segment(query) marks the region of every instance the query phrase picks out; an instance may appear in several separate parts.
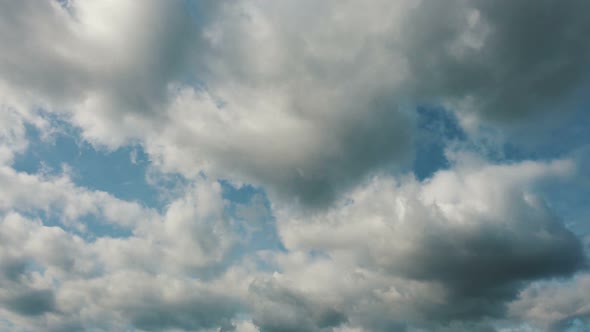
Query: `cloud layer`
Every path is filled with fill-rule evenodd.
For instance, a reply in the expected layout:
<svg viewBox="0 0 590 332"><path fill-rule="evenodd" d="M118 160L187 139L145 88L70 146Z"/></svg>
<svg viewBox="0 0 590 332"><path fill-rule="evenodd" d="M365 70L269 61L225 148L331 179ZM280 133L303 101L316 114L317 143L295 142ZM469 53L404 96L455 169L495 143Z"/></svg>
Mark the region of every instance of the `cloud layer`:
<svg viewBox="0 0 590 332"><path fill-rule="evenodd" d="M213 175L250 180L311 205L328 201L371 171L403 161L411 151L412 105L438 102L455 108L465 123L489 120L511 123L546 111L559 112L586 85L590 54L584 38L589 26L583 14L587 6L576 0L563 2L526 2L516 5L506 0L492 5L478 1L454 1L443 5L433 1L382 1L368 6L358 1L317 3L313 2L275 3L265 1L138 3L124 1L95 3L76 1L63 5L25 1L5 6L2 43L10 46L2 57L2 83L8 87L3 98L20 100L68 115L82 130L82 135L96 143L114 147L138 138L166 169L192 176L201 170Z"/></svg>
<svg viewBox="0 0 590 332"><path fill-rule="evenodd" d="M582 290L587 289L588 212L584 198L590 191L585 169L590 138L586 132L590 72L589 3L577 0L507 1L452 0L448 1L277 1L259 0L219 1L33 1L25 0L0 4L0 208L0 330L100 331L134 329L148 331L513 331L531 329L565 331L588 327L590 299ZM145 184L160 194L158 206L122 199L116 194L81 185L64 159L57 174L42 160L37 172L23 170L18 163L35 153L32 131L60 157L59 137L66 126L78 142L90 143L98 155L133 148L128 165L137 165L137 150L146 154Z"/></svg>

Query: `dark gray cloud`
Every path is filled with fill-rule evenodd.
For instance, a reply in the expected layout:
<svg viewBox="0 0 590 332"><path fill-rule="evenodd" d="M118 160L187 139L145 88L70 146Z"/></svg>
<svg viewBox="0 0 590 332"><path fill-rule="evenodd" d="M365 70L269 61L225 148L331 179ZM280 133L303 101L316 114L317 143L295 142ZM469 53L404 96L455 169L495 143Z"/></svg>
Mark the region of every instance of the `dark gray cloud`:
<svg viewBox="0 0 590 332"><path fill-rule="evenodd" d="M534 211L523 210L523 215L516 215L503 226L479 222L475 227L450 227L435 224L416 237L419 244L400 261L395 259L391 267L391 273L399 274L412 279L442 282L449 290L451 296L450 303L468 302L466 307L452 306L442 311L468 314L472 309L474 315L490 314L495 311L485 307L486 304L500 303L512 299L523 281L570 275L585 266L585 258L582 246L578 238L563 226L562 222L548 215L530 219L525 215ZM543 234L543 236L528 236L528 232L535 234ZM479 304L485 305L480 309Z"/></svg>
<svg viewBox="0 0 590 332"><path fill-rule="evenodd" d="M2 279L6 279L10 281L16 281L25 271L27 264L26 260L21 258L11 257L3 257L0 261L0 275Z"/></svg>
<svg viewBox="0 0 590 332"><path fill-rule="evenodd" d="M50 312L55 311L56 309L55 295L52 289L42 289L40 290L32 289L21 291L17 291L17 293L2 301L4 306L9 310L27 316L35 316L44 314Z"/></svg>
<svg viewBox="0 0 590 332"><path fill-rule="evenodd" d="M590 24L583 14L590 9L589 3L577 0L557 1L494 1L456 1L452 5L429 1L422 2L407 18L409 22L405 27L407 50L411 69L415 76L414 89L425 96L447 99L460 98L471 98L472 102L464 112L476 112L483 118L508 124L515 120L533 120L537 114L547 111L562 113L566 111L563 106L574 96L579 98L587 86L590 72L590 47L584 38L590 30Z"/></svg>

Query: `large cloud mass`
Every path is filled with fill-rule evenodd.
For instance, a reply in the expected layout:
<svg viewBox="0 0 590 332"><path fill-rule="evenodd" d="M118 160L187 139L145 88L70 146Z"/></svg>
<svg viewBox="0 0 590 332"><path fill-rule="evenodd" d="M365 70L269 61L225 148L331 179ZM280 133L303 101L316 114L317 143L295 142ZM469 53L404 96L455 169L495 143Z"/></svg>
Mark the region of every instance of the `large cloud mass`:
<svg viewBox="0 0 590 332"><path fill-rule="evenodd" d="M278 223L285 246L295 254L283 258L286 274L273 280L280 292L294 288L319 301L328 301L333 311L343 310L363 324L377 324L388 319L397 324L401 322L424 324L457 320L475 320L488 316L503 316L505 303L515 298L526 281L549 277L566 276L580 269L585 263L582 245L545 206L526 189L539 178L567 173L571 165L566 162L556 162L549 164L526 163L510 166L489 166L459 165L456 170L440 172L422 184L410 179L398 184L394 179L376 178L357 190L332 209L322 213L300 218L287 216ZM376 310L383 316L370 322L371 313L363 310ZM315 252L316 259L301 262L308 252ZM291 304L290 297L282 295L280 300ZM302 310L292 303L292 310ZM318 319L316 328L321 327ZM379 330L387 327L373 327Z"/></svg>
<svg viewBox="0 0 590 332"><path fill-rule="evenodd" d="M259 0L215 1L169 0L39 1L27 0L0 3L0 330L30 330L261 331L514 331L519 328L564 331L590 325L587 264L588 200L587 154L590 138L586 132L590 62L590 2L580 0L500 1L467 0L283 1ZM35 144L53 145L56 160L62 147L52 139L65 133L93 146L97 155L133 149L130 169L146 172L145 184L159 193L158 204L123 200L119 194L83 186L64 159L57 174L42 159L37 171L25 168L35 154ZM138 167L137 151L146 154L146 170Z"/></svg>
<svg viewBox="0 0 590 332"><path fill-rule="evenodd" d="M4 99L23 99L30 103L68 114L83 130L82 135L96 143L117 146L130 139L139 139L168 169L194 176L200 170L219 176L243 179L269 185L272 190L292 195L303 202L319 204L334 197L339 189L347 187L370 171L404 159L410 149L412 117L407 108L420 103L443 103L454 106L468 124L479 118L507 122L545 111L560 112L571 96L581 92L586 83L590 56L585 36L589 26L585 1L510 2L454 1L443 4L433 1L324 2L307 1L287 2L251 1L225 2L101 2L73 1L61 6L53 2L20 1L4 5L1 43L6 46L0 62Z"/></svg>
<svg viewBox="0 0 590 332"><path fill-rule="evenodd" d="M125 213L113 214L106 209L80 210L70 218L89 213L133 229L133 235L124 238L102 237L95 240L82 238L56 226L48 226L10 210L35 215L35 211L58 213L68 205L32 204L27 211L19 207L3 208L0 266L2 290L0 299L3 315L28 327L43 326L54 330L102 328L106 330L134 326L142 330L232 328L246 324L235 320L237 313L248 314L261 331L317 331L348 327L372 331L404 330L413 327L437 329L447 326L468 330L483 320L504 318L509 313L507 306L529 282L546 278L567 276L584 267L585 259L581 243L533 192L535 183L571 175L574 170L571 161L544 163L526 162L509 166L487 165L462 156L452 170L442 171L424 182L377 177L348 194L332 208L322 211L294 211L287 207L277 210L278 230L287 251L258 253L234 266L231 249L239 243L236 222L224 211L219 184L202 182L190 187L163 212L145 211L130 204L119 207L119 212L136 210L137 224L128 224ZM527 289L510 308L510 315L536 319L537 306L546 307L543 293ZM34 190L43 197L60 184L51 179L36 179L41 187L26 187L31 180L20 173L15 179L24 190ZM558 314L540 319L543 324L557 324L576 315L584 317L585 297L581 296L571 314ZM100 207L104 199L101 193L86 192L87 199ZM71 185L61 188L62 193L80 193L81 189ZM277 271L271 274L255 267L261 262ZM3 196L23 195L9 189ZM110 207L123 203L111 197Z"/></svg>

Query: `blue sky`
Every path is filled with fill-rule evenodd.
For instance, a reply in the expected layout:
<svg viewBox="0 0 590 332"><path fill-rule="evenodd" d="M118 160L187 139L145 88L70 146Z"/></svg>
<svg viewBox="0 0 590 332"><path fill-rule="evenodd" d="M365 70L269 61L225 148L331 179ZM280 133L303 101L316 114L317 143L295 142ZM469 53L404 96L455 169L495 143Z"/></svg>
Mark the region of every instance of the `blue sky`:
<svg viewBox="0 0 590 332"><path fill-rule="evenodd" d="M0 183L0 331L214 331L263 332L576 331L590 330L590 275L587 268L590 243L590 116L586 91L590 81L587 4L577 1L480 2L476 1L348 1L86 1L36 1L0 4Z"/></svg>

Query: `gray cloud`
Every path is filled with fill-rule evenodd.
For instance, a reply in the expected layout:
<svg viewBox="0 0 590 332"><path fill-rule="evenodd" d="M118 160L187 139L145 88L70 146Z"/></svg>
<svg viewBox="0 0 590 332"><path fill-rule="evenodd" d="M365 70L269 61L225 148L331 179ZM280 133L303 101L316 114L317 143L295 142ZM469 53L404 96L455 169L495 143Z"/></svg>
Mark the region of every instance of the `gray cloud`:
<svg viewBox="0 0 590 332"><path fill-rule="evenodd" d="M334 306L341 308L351 322L379 332L391 329L390 324L438 329L451 324L473 323L481 326L481 319L506 317L508 303L516 299L520 290L531 281L554 277L567 277L585 267L586 259L581 243L527 187L543 178L571 174L571 164L567 162L517 164L509 166L486 166L461 160L452 170L439 172L423 183L397 183L393 179L377 178L353 192L335 207L324 212L295 216L286 213L279 220L279 232L294 257L278 258L285 273L276 279L278 284L289 289L314 289L307 294L312 299L331 298ZM320 251L326 258L305 258L308 251ZM344 279L330 284L331 277ZM319 274L325 275L318 280L313 277Z"/></svg>
<svg viewBox="0 0 590 332"><path fill-rule="evenodd" d="M68 9L61 7L54 1L39 3L32 1L23 1L16 3L4 4L1 23L2 31L1 40L8 46L0 61L0 70L3 74L3 79L25 90L30 90L38 100L63 101L82 101L90 93L104 94L113 101L113 110L103 110L111 115L122 114L131 111L148 111L157 106L165 91L167 82L178 73L183 64L184 49L190 46L190 21L180 1L171 1L164 5L152 2L139 5L131 3L116 3L88 4L71 2ZM104 26L100 16L110 14L110 26ZM144 19L142 23L151 25L149 31L137 25L137 18Z"/></svg>
<svg viewBox="0 0 590 332"><path fill-rule="evenodd" d="M415 76L415 90L445 99L470 98L474 101L463 112L478 112L483 118L507 123L546 111L564 113L563 104L572 94L581 93L590 72L590 48L584 40L590 26L583 13L589 9L586 2L573 0L560 2L552 1L524 1L516 3L509 1L490 2L482 1L457 1L454 6L427 0L408 17L407 37L410 65Z"/></svg>
<svg viewBox="0 0 590 332"><path fill-rule="evenodd" d="M116 1L106 2L8 2L0 5L0 198L0 316L32 329L68 330L137 328L150 331L258 328L263 331L411 331L418 329L441 331L493 331L495 319L524 319L556 331L588 316L586 298L570 289L586 289L584 277L576 277L571 288L543 284L537 293L531 281L571 276L587 264L581 243L538 195L534 185L548 177L571 176L573 165L568 161L492 165L458 151L448 151L451 167L422 182L388 176L410 164L417 137L414 108L422 104L443 106L454 112L467 135L478 135L481 124L508 131L516 129L530 140L543 133L534 125L549 119L548 127L568 117L566 110L586 101L590 60L588 3L576 0L551 1L409 0L387 1L263 1ZM76 186L66 174L55 178L19 173L10 167L15 155L26 150L25 123L48 131L48 120L37 112L38 107L78 127L83 140L113 149L132 143L142 144L156 172L182 174L193 185L159 212ZM268 193L286 251L247 253L240 262L228 259L241 237L227 213L217 178L260 186ZM81 218L89 215L131 230L130 238L103 237L90 242L68 232L65 225L85 231ZM64 227L49 227L19 214L56 217ZM270 273L257 265L260 260L277 270ZM244 208L240 213L258 218Z"/></svg>
<svg viewBox="0 0 590 332"><path fill-rule="evenodd" d="M160 331L169 329L194 330L202 330L220 327L225 330L231 329L232 325L231 319L236 313L238 308L238 304L235 299L210 293L206 291L203 291L198 294L186 294L189 296L181 296L178 300L167 301L163 299L161 294L155 294L148 296L140 292L136 293L142 297L140 301L134 300L129 306L125 305L120 309L124 311L132 325L142 330L149 331ZM145 292L150 293L150 290L146 289Z"/></svg>
<svg viewBox="0 0 590 332"><path fill-rule="evenodd" d="M583 267L585 259L580 241L557 220L550 215L527 220L526 214L534 213L523 206L521 215L508 216L513 219L499 225L490 224L484 219L471 226L452 226L433 224L419 234L411 235L417 243L412 250L406 253L402 260L395 259L391 264L391 272L419 280L437 280L448 286L455 296L469 298L473 297L492 299L495 293L500 296L514 294L513 282L553 276L568 275ZM526 236L527 232L544 236Z"/></svg>
<svg viewBox="0 0 590 332"><path fill-rule="evenodd" d="M577 331L576 326L580 323L587 326L590 322L590 300L587 295L590 290L590 277L585 271L575 276L572 280L563 282L551 281L537 283L530 286L521 293L517 301L510 305L510 311L511 315L527 320L536 322L541 327L551 331Z"/></svg>
<svg viewBox="0 0 590 332"><path fill-rule="evenodd" d="M134 229L135 235L127 238L102 237L93 241L84 240L59 227L48 227L39 220L31 220L13 211L10 206L0 207L0 318L17 323L19 328L40 329L51 331L107 330L119 330L131 327L147 331L180 330L234 329L236 313L244 309L238 292L249 279L224 265L225 253L232 245L233 234L224 218L219 185L215 183L203 184L187 189L186 195L171 202L161 220L137 220ZM45 196L73 195L79 188L69 184L50 194L56 183L51 180L30 176L29 181L49 190ZM135 209L132 206L124 204L116 211L122 215ZM36 207L33 203L28 209L32 213Z"/></svg>
<svg viewBox="0 0 590 332"><path fill-rule="evenodd" d="M317 331L328 330L339 326L347 322L347 318L346 314L332 307L314 299L299 291L285 288L271 279L269 280L256 280L249 286L249 297L254 314L253 322L259 327L261 332Z"/></svg>
<svg viewBox="0 0 590 332"><path fill-rule="evenodd" d="M526 308L515 312L511 303L531 281L555 277L566 277L583 267L585 260L580 242L535 194L535 186L544 181L557 181L576 173L570 160L497 165L489 164L471 155L456 156L451 169L439 172L423 182L407 179L398 181L391 177L377 177L350 192L333 208L312 211L275 207L279 234L287 250L273 253L248 253L242 260L217 271L218 264L223 264L236 236L231 229L232 222L223 212L224 205L219 184L203 180L185 188L186 192L168 205L162 214L133 224L134 235L127 238L102 238L88 242L57 227L48 227L9 211L0 224L1 316L33 329L46 325L48 330L87 329L110 330L131 327L151 331L172 329L193 330L254 328L239 321L240 315L251 315L253 324L263 331L337 331L358 328L368 331L411 331L416 328L438 331L492 331L494 319L526 317L537 320ZM61 191L46 190L56 186L55 180L30 175L27 181L60 197L67 197L81 189L73 185L60 186ZM548 324L568 324L576 315L564 314ZM275 273L259 267L252 259L259 259ZM121 212L134 209L133 205L121 204ZM206 274L212 267L216 273Z"/></svg>
<svg viewBox="0 0 590 332"><path fill-rule="evenodd" d="M4 305L7 309L26 316L34 316L39 315L56 310L55 295L51 289L45 289L41 290L28 290L17 294L3 301Z"/></svg>
<svg viewBox="0 0 590 332"><path fill-rule="evenodd" d="M4 12L1 42L7 46L0 62L3 81L12 91L30 91L20 99L34 100L50 109L68 111L67 116L91 142L117 147L131 139L141 141L163 169L193 176L203 170L210 175L262 184L283 198L317 206L331 202L340 191L350 188L372 172L408 162L412 152L413 116L408 110L418 103L443 103L459 113L464 125L483 120L506 124L521 118L520 127L548 110L559 116L567 103L587 82L590 55L585 36L590 28L583 14L589 8L581 1L488 2L459 0L443 4L433 1L382 1L369 6L354 2L307 2L267 4L257 1L199 3L192 5L180 2L97 4L74 2L66 9L51 3L38 4L26 1L8 5Z"/></svg>
<svg viewBox="0 0 590 332"><path fill-rule="evenodd" d="M26 260L20 259L13 257L3 257L0 261L0 275L4 278L8 280L15 281L25 272L26 266Z"/></svg>

